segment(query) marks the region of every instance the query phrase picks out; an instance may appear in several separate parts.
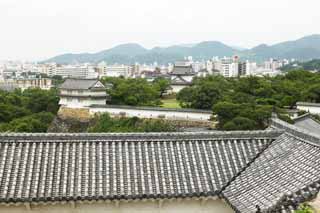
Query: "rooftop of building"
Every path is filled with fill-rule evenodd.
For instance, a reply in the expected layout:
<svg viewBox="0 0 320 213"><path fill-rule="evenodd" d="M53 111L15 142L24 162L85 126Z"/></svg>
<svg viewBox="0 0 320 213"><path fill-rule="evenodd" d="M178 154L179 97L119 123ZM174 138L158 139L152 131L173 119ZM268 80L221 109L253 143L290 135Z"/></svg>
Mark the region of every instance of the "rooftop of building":
<svg viewBox="0 0 320 213"><path fill-rule="evenodd" d="M307 106L320 107L320 103L316 103L306 102L297 102L296 105L299 106Z"/></svg>
<svg viewBox="0 0 320 213"><path fill-rule="evenodd" d="M195 75L194 71L191 65L189 66L174 66L172 73L172 75Z"/></svg>
<svg viewBox="0 0 320 213"><path fill-rule="evenodd" d="M313 117L310 113L306 113L306 114L299 116L298 117L293 119L294 121L294 125L303 129L319 136L320 136L320 122Z"/></svg>
<svg viewBox="0 0 320 213"><path fill-rule="evenodd" d="M76 90L86 90L91 89L97 87L101 88L105 88L103 84L97 79L87 79L73 78L69 78L64 81L59 88L59 89Z"/></svg>
<svg viewBox="0 0 320 213"><path fill-rule="evenodd" d="M294 208L297 204L313 199L320 189L320 137L298 127L286 123L275 118L270 125L272 129L261 131L212 132L182 133L146 133L112 134L0 134L0 203L5 204L66 202L73 201L127 200L213 197L217 196L225 199L236 212L256 212L259 208L263 212Z"/></svg>

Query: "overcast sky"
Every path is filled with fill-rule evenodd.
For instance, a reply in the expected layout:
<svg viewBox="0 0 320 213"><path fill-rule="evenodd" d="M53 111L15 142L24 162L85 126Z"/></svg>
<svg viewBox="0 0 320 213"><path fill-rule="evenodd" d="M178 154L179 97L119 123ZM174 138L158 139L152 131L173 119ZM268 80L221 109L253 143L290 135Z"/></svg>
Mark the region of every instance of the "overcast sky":
<svg viewBox="0 0 320 213"><path fill-rule="evenodd" d="M94 52L109 48L119 44L132 42L140 44L147 48L185 43L194 43L202 41L217 40L227 44L245 47L252 47L261 43L273 44L282 41L296 39L303 36L313 34L320 34L320 0L314 0L191 0L46 0L0 0L0 59L15 59L38 60L64 53Z"/></svg>

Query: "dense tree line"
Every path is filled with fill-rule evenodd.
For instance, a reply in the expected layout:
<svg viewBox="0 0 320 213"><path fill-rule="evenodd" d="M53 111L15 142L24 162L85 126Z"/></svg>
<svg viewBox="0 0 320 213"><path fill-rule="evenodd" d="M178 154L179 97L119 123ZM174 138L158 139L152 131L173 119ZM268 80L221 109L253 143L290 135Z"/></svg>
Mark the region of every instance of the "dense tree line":
<svg viewBox="0 0 320 213"><path fill-rule="evenodd" d="M13 92L0 91L0 132L46 132L48 126L53 119L59 108L58 104L59 100L57 95L57 91L53 89L49 91L38 89L28 89L23 91L19 90L16 90Z"/></svg>
<svg viewBox="0 0 320 213"><path fill-rule="evenodd" d="M175 127L167 121L163 120L141 119L136 117L128 118L111 118L109 114L105 113L98 116L94 119L93 126L92 124L88 131L91 132L97 133L102 132L172 132L176 131Z"/></svg>
<svg viewBox="0 0 320 213"><path fill-rule="evenodd" d="M285 75L281 75L274 77L254 77L232 78L228 79L221 76L211 76L204 78L198 78L193 81L193 86L181 90L177 95L177 99L182 107L187 107L199 109L212 109L217 119L219 129L230 130L243 130L262 129L266 127L266 122L271 115L272 111L277 111L281 119L291 120L283 115L282 108L294 108L297 101L320 102L320 73L313 73L305 71L291 71Z"/></svg>
<svg viewBox="0 0 320 213"><path fill-rule="evenodd" d="M101 80L108 87L107 92L110 96L110 103L120 105L143 106L161 106L161 99L163 95L170 86L170 82L166 79L162 78L155 79L155 81L151 83L147 82L145 79L137 78L134 79L130 78L105 78Z"/></svg>

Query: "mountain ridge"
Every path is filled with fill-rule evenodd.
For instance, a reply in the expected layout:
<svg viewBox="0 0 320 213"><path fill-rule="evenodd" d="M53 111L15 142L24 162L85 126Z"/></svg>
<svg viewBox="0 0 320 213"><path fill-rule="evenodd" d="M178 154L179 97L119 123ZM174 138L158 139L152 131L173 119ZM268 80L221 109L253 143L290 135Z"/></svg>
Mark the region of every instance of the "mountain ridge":
<svg viewBox="0 0 320 213"><path fill-rule="evenodd" d="M295 58L298 60L307 60L320 58L320 34L314 34L295 40L281 42L273 45L261 44L250 49L240 49L230 46L218 41L205 41L192 45L174 45L167 47L155 47L151 49L148 49L137 43L131 43L121 44L105 50L100 51L96 53L81 53L77 54L69 53L56 56L42 62L55 62L61 64L67 64L76 62L80 63L87 62L97 63L103 61L110 63L132 64L136 62L143 63L152 63L156 61L161 64L171 63L177 60L182 59L187 56L192 56L196 60L206 60L211 58L214 56L224 57L225 56L229 57L235 55L239 55L241 58L250 60L261 61L271 58L288 59Z"/></svg>

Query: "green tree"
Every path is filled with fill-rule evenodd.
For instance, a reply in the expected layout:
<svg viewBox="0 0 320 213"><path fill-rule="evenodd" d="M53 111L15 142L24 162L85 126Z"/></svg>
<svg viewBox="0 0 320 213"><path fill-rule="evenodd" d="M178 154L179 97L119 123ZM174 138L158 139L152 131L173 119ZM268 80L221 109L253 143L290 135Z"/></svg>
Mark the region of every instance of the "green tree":
<svg viewBox="0 0 320 213"><path fill-rule="evenodd" d="M169 88L170 90L170 81L168 79L161 77L154 79L154 84L157 89L160 93L160 98L162 98L165 93L166 93Z"/></svg>
<svg viewBox="0 0 320 213"><path fill-rule="evenodd" d="M107 89L107 92L110 96L112 104L129 105L136 106L157 106L161 104L160 97L160 92L159 87L149 83L144 79L135 79L113 78L105 78L103 80L104 84L112 84L111 88Z"/></svg>
<svg viewBox="0 0 320 213"><path fill-rule="evenodd" d="M257 123L254 121L248 118L242 117L235 117L235 118L223 125L223 129L226 130L230 131L233 130L253 130L257 128Z"/></svg>
<svg viewBox="0 0 320 213"><path fill-rule="evenodd" d="M213 112L217 117L218 123L219 121L218 128L222 129L226 123L230 121L238 115L240 111L239 106L240 108L240 104L236 104L229 102L220 102L213 106Z"/></svg>
<svg viewBox="0 0 320 213"><path fill-rule="evenodd" d="M156 119L140 119L136 117L128 118L111 118L109 114L105 113L100 115L96 117L91 127L89 127L89 132L171 132L176 131L175 127L171 124L164 120Z"/></svg>
<svg viewBox="0 0 320 213"><path fill-rule="evenodd" d="M319 84L313 85L308 89L305 95L306 96L306 100L311 102L320 103L320 82Z"/></svg>
<svg viewBox="0 0 320 213"><path fill-rule="evenodd" d="M227 80L220 76L212 76L205 78L196 78L193 82L193 86L182 89L177 95L177 99L182 107L188 107L200 109L212 109L213 105L220 101L223 97L225 93L229 90L228 85L229 84Z"/></svg>

